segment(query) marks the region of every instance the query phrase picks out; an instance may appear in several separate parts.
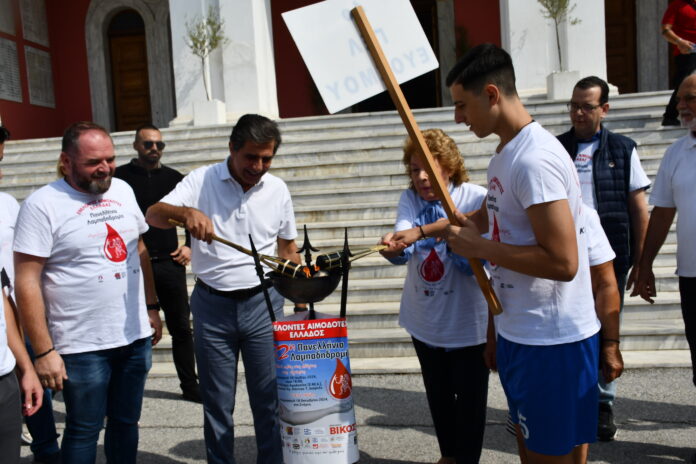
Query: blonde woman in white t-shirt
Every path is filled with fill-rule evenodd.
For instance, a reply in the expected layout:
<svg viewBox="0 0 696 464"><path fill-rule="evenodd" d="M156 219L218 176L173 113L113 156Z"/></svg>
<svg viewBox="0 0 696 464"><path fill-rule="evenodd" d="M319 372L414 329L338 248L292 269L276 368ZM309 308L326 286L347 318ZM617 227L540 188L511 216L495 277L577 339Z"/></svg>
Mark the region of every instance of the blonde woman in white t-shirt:
<svg viewBox="0 0 696 464"><path fill-rule="evenodd" d="M399 322L411 335L419 360L441 454L438 464L454 464L464 462L478 462L481 452L485 422L489 370L484 360L488 323L487 305L479 289L467 260L453 253L444 241L428 237L447 225L446 216L439 199L433 188L412 140L408 138L404 146L403 162L410 180L410 187L402 193L399 204L395 232L384 235L381 242L389 247L381 253L394 264L406 264L408 268L401 300ZM448 189L457 210L466 212L480 208L486 193L484 188L467 183L468 176L460 153L454 141L440 129L424 130L423 136L435 161L435 169Z"/></svg>

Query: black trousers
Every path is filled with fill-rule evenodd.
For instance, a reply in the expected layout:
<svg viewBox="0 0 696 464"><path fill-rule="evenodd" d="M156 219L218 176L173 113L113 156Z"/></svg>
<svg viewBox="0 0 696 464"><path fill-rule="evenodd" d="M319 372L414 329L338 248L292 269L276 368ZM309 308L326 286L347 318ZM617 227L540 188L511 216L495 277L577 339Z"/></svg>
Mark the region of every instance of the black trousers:
<svg viewBox="0 0 696 464"><path fill-rule="evenodd" d="M669 119L676 119L678 115L677 107L678 101L676 96L678 91L679 86L683 80L687 76L696 69L696 53L689 54L682 54L675 56L675 73L672 84L675 89L665 110L664 118Z"/></svg>
<svg viewBox="0 0 696 464"><path fill-rule="evenodd" d="M485 344L448 351L443 348L433 348L412 337L420 364L428 402L442 456L455 457L457 464L475 464L479 462L482 449L486 417L489 371L484 362L483 355Z"/></svg>
<svg viewBox="0 0 696 464"><path fill-rule="evenodd" d="M0 462L8 464L20 463L20 437L22 429L22 419L20 393L17 379L13 370L4 376L0 376Z"/></svg>
<svg viewBox="0 0 696 464"><path fill-rule="evenodd" d="M693 382L696 387L696 278L688 277L679 277L679 286L681 301L681 306L685 327L685 333L690 350L692 365Z"/></svg>
<svg viewBox="0 0 696 464"><path fill-rule="evenodd" d="M190 309L187 288L185 267L170 259L152 260L152 266L157 296L163 311L167 328L172 338L172 353L175 366L182 390L195 388L197 384L192 331L190 323Z"/></svg>

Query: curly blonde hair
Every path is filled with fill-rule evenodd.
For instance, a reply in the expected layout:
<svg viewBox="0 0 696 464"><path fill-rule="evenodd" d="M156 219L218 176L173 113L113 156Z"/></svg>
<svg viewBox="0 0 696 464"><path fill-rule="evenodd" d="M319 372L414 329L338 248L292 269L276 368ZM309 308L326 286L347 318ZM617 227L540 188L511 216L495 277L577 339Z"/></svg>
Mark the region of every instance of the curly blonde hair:
<svg viewBox="0 0 696 464"><path fill-rule="evenodd" d="M469 181L468 173L464 165L463 158L456 144L453 139L440 129L429 129L422 131L423 137L433 157L439 164L443 168L450 173L450 182L456 186ZM412 156L418 156L416 143L410 136L406 138L403 149L404 153L402 160L406 171L407 176L411 179L411 162ZM413 181L410 179L409 188L414 189Z"/></svg>

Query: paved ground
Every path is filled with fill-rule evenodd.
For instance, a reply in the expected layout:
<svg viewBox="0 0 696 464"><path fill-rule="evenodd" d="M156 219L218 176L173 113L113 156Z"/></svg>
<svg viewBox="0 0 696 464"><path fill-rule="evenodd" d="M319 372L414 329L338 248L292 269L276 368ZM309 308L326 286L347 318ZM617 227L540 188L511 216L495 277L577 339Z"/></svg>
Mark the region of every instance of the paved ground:
<svg viewBox="0 0 696 464"><path fill-rule="evenodd" d="M683 462L696 452L696 390L691 382L691 370L675 368L670 369L633 369L623 375L619 388L620 395L615 408L620 429L618 441L591 445L590 463L651 464ZM417 374L401 375L359 375L354 377L354 390L361 456L360 464L415 464L436 462L438 457L437 445L427 407L421 379ZM201 410L199 405L180 400L175 377L151 377L147 384L141 427L139 463L148 464L205 463ZM503 430L507 407L496 375L491 380L487 426L482 463L515 463L516 459L514 439ZM252 424L244 385L240 384L238 407L236 412L238 464L256 463ZM60 429L63 424L63 404L58 395L55 407ZM31 463L28 448L23 448L24 463ZM100 443L98 463L104 463L103 450Z"/></svg>

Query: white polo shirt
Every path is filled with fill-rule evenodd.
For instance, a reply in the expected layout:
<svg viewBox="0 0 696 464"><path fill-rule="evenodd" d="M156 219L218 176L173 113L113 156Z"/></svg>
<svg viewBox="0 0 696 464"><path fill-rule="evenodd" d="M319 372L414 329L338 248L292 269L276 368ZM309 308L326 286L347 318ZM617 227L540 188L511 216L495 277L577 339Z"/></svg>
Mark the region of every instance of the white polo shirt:
<svg viewBox="0 0 696 464"><path fill-rule="evenodd" d="M227 165L228 159L223 162L199 168L190 173L168 194L161 201L172 205L196 208L208 216L213 222L215 234L250 250L249 234L253 239L257 251L262 254L276 255L277 238L289 240L295 239L297 235L293 208L289 190L282 180L266 172L257 185L244 192L241 186L231 175ZM254 287L261 284L254 268L253 258L219 242L208 243L192 239L192 270L202 281L218 290L229 291Z"/></svg>
<svg viewBox="0 0 696 464"><path fill-rule="evenodd" d="M678 212L677 223L677 275L684 277L696 277L696 242L694 238L696 234L696 191L693 186L696 178L696 138L690 131L687 135L675 141L666 151L659 168L649 200L652 205L659 207L676 208Z"/></svg>

